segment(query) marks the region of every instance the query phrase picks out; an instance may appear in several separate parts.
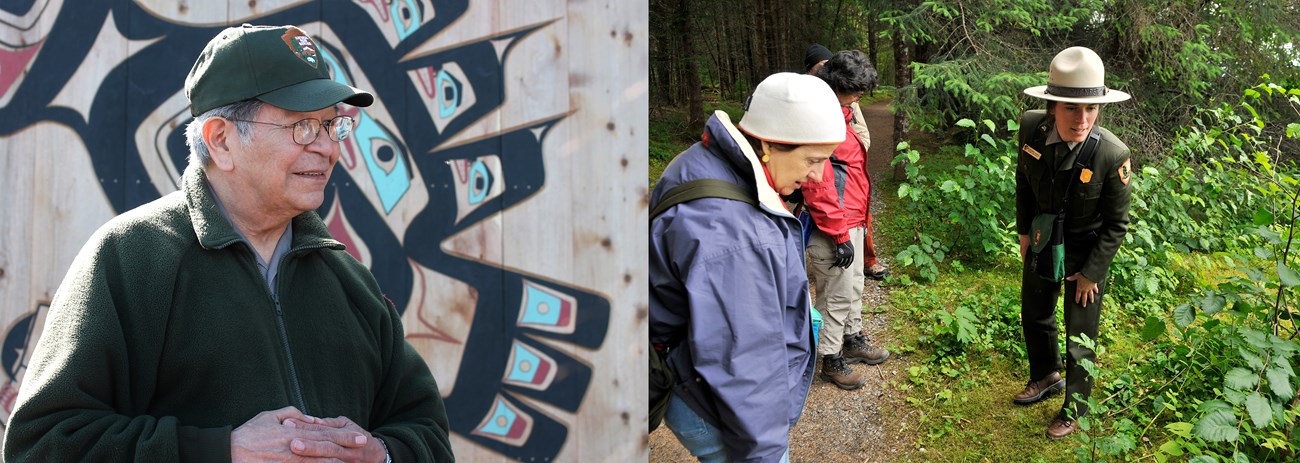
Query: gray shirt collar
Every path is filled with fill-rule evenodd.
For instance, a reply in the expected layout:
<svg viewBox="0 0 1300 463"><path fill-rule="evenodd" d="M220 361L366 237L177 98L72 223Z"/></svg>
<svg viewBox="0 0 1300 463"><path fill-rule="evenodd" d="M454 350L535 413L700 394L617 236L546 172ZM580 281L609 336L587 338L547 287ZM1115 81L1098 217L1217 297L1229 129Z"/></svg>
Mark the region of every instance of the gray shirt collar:
<svg viewBox="0 0 1300 463"><path fill-rule="evenodd" d="M258 268L272 294L277 295L276 280L280 263L285 254L290 250L293 237L292 222L286 225L285 229L277 243L269 262L264 259L256 250L243 232L231 221L228 213L221 200L212 189L210 185L207 185L220 214L228 221L255 257Z"/></svg>
<svg viewBox="0 0 1300 463"><path fill-rule="evenodd" d="M1051 145L1057 143L1059 143L1063 141L1054 125L1050 131L1049 135L1046 141L1046 145ZM1067 145L1071 151L1080 143L1077 142L1067 142Z"/></svg>

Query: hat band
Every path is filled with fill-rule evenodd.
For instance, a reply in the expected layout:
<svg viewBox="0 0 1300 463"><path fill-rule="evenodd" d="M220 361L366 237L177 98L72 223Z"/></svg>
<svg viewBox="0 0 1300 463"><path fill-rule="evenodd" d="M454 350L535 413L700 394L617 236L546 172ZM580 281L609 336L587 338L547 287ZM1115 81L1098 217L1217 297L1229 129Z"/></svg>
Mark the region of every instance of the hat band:
<svg viewBox="0 0 1300 463"><path fill-rule="evenodd" d="M1077 98L1080 97L1095 97L1104 96L1108 90L1105 86L1093 87L1064 87L1053 85L1049 83L1046 89L1046 93L1057 96Z"/></svg>

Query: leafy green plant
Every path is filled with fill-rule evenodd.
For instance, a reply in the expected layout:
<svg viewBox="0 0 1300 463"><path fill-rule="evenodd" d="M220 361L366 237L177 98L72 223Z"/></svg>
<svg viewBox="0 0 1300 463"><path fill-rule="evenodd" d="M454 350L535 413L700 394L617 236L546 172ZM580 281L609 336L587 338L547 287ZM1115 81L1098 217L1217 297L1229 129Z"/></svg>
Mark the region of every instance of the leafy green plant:
<svg viewBox="0 0 1300 463"><path fill-rule="evenodd" d="M899 185L898 196L918 220L914 229L915 241L906 245L895 261L906 267L915 267L923 280L934 281L938 276L938 264L954 254L975 262L990 263L1013 255L1017 249L1011 224L1014 219L1014 199L1015 145L1005 136L995 136L997 126L986 119L981 126L968 119L957 122L958 127L971 130L973 142L963 145L956 167L947 171L932 170L918 162L922 156L905 142L899 144L895 164L906 158L906 181ZM1013 133L1019 128L1015 121L1007 121L1006 130Z"/></svg>
<svg viewBox="0 0 1300 463"><path fill-rule="evenodd" d="M1188 253L1215 255L1232 270L1212 281L1198 282L1173 310L1146 315L1142 328L1142 341L1157 342L1144 362L1113 370L1090 364L1084 367L1100 380L1090 416L1080 420L1079 461L1102 461L1148 451L1159 461L1294 461L1300 451L1297 377L1291 361L1299 351L1294 289L1300 282L1293 255L1300 189L1296 166L1277 148L1300 133L1293 117L1300 114L1300 89L1288 89L1266 82L1244 92L1241 102L1203 111L1196 124L1179 135L1163 167L1143 169L1152 178L1158 173L1165 181L1138 184L1143 201L1134 203L1140 228L1148 221L1162 225L1148 233L1131 233L1113 269L1121 298L1160 300L1185 289L1184 275L1169 265ZM1279 122L1254 107L1274 103L1279 99L1294 110ZM1152 447L1143 449L1127 444L1148 441Z"/></svg>
<svg viewBox="0 0 1300 463"><path fill-rule="evenodd" d="M1103 353L1083 367L1096 379L1088 416L1082 418L1073 457L1079 461L1123 461L1142 457L1159 461L1295 461L1300 454L1300 404L1294 360L1300 350L1295 289L1300 284L1294 235L1300 212L1300 170L1281 148L1300 138L1300 91L1265 82L1244 92L1240 101L1202 110L1195 123L1182 130L1160 157L1136 153L1131 229L1112 266L1100 340L1075 339ZM969 271L992 272L1017 261L1010 224L1013 193L1009 166L994 160L1014 152L1009 144L998 144L994 125L962 121L955 135L973 141L960 149L923 155L904 143L898 158L908 160L907 177L899 188L913 237L896 262L932 283L908 288L908 303L898 305L923 328L917 335L917 352L924 355L909 371L909 402L924 412L925 437L932 443L963 433L965 395L953 392L956 378L978 386L992 380L981 370L993 364L1014 364L1025 356L1019 338L1018 286L1001 276L997 288L972 283ZM973 201L995 202L990 221ZM962 289L935 280L947 271ZM980 178L978 171L994 172L994 176Z"/></svg>

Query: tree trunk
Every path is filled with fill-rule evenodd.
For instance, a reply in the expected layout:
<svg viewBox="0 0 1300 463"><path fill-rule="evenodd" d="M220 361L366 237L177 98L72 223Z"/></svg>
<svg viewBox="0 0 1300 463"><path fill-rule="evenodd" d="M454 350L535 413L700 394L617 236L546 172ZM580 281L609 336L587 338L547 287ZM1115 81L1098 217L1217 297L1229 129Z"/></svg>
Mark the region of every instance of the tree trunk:
<svg viewBox="0 0 1300 463"><path fill-rule="evenodd" d="M671 48L667 27L661 22L657 25L652 21L651 27L652 31L650 39L650 89L652 105L666 105L672 102L671 71L668 52ZM650 2L651 17L663 17L669 13L664 0L657 0Z"/></svg>
<svg viewBox="0 0 1300 463"><path fill-rule="evenodd" d="M901 31L894 31L893 38L894 57L895 85L897 92L894 104L895 108L900 108L904 102L906 93L904 89L911 85L911 40ZM905 112L897 109L894 116L894 132L896 144L905 141L910 141L910 122ZM894 179L898 181L905 180L907 162L904 158L894 165Z"/></svg>
<svg viewBox="0 0 1300 463"><path fill-rule="evenodd" d="M754 88L767 74L768 66L768 40L770 36L770 22L772 18L769 7L769 0L758 0L755 6L755 11L759 13L754 17L753 40L753 72L751 76L750 89Z"/></svg>
<svg viewBox="0 0 1300 463"><path fill-rule="evenodd" d="M710 52L713 56L713 64L717 79L718 93L725 96L729 93L728 84L731 80L725 73L729 66L727 62L729 54L723 51L722 45L724 40L724 33L725 25L723 17L714 14L713 16L716 20L712 27L712 46Z"/></svg>
<svg viewBox="0 0 1300 463"><path fill-rule="evenodd" d="M746 82L758 82L755 80L759 75L758 58L761 36L759 29L759 22L754 15L748 15L743 18L743 23L745 28L742 32L750 38L744 41L745 55L747 57L744 61ZM753 84L749 84L747 89L743 92L746 94L752 92Z"/></svg>
<svg viewBox="0 0 1300 463"><path fill-rule="evenodd" d="M877 13L866 6L864 1L864 8L868 10L866 11L867 19L867 40L868 44L867 57L869 62L873 68L880 69L878 59L877 30L878 26Z"/></svg>
<svg viewBox="0 0 1300 463"><path fill-rule="evenodd" d="M831 34L831 37L842 37L838 32L838 30L842 16L843 0L839 0L837 4L833 18L832 26L830 30Z"/></svg>
<svg viewBox="0 0 1300 463"><path fill-rule="evenodd" d="M718 69L722 97L735 99L737 95L737 81L743 74L738 66L741 56L739 52L739 47L735 45L736 37L741 36L738 30L737 20L728 15L719 15L723 20L722 34L717 44L719 54L724 55L723 60L726 66Z"/></svg>
<svg viewBox="0 0 1300 463"><path fill-rule="evenodd" d="M688 103L688 127L694 128L704 126L704 113L700 88L699 60L703 58L695 55L695 35L692 30L691 0L678 0L680 20L679 27L682 38L682 57L685 61L685 80L683 84L688 91L687 97Z"/></svg>

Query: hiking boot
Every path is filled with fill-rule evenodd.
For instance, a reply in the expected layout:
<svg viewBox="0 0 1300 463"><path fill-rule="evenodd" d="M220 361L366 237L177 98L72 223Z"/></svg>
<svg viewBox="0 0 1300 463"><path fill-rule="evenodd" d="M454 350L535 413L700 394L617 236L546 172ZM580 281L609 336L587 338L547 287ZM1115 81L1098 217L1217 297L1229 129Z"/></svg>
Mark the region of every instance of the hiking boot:
<svg viewBox="0 0 1300 463"><path fill-rule="evenodd" d="M862 375L855 372L847 366L842 355L837 354L823 356L820 377L824 380L831 382L841 389L850 390L856 389L860 387L865 383L865 379Z"/></svg>
<svg viewBox="0 0 1300 463"><path fill-rule="evenodd" d="M1036 381L1030 380L1026 385L1025 389L1013 398L1013 403L1021 405L1028 405L1042 400L1048 396L1064 388L1065 382L1062 378L1059 372L1053 371L1047 376Z"/></svg>
<svg viewBox="0 0 1300 463"><path fill-rule="evenodd" d="M1076 429L1076 422L1068 419L1057 417L1046 430L1045 435L1051 439L1060 439L1068 436Z"/></svg>
<svg viewBox="0 0 1300 463"><path fill-rule="evenodd" d="M888 359L890 354L886 349L875 347L868 344L866 336L860 333L850 335L846 335L844 338L842 354L845 362L849 364L864 363L871 365L876 365L882 363Z"/></svg>
<svg viewBox="0 0 1300 463"><path fill-rule="evenodd" d="M889 268L879 263L877 263L866 269L864 273L870 278L877 280L883 280L885 276L890 274Z"/></svg>

